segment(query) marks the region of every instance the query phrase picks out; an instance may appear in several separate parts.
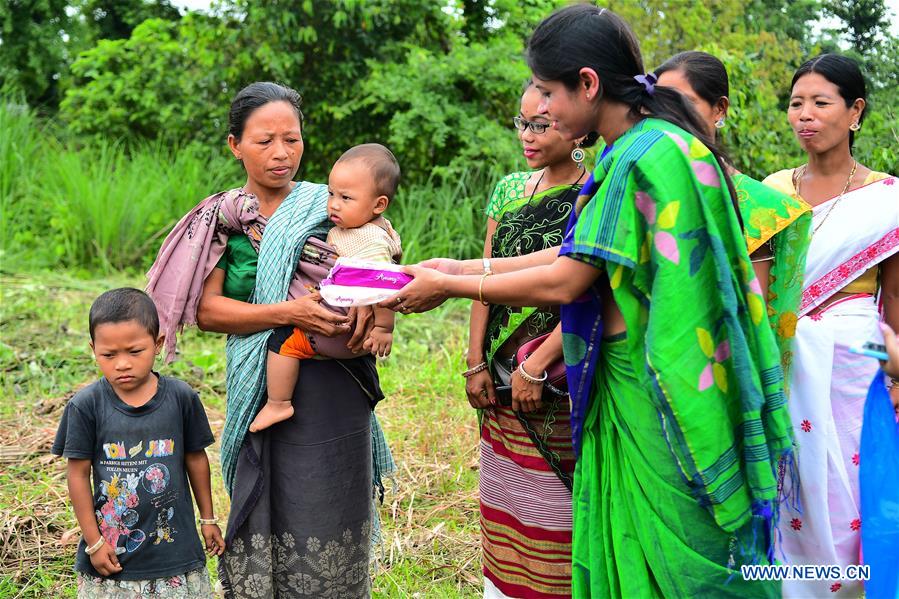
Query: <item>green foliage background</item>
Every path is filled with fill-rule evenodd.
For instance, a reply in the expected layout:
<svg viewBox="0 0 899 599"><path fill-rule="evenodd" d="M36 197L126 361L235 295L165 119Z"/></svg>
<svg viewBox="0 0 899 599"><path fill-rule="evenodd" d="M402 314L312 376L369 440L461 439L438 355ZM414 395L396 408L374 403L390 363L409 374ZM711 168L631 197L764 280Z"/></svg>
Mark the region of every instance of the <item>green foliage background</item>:
<svg viewBox="0 0 899 599"><path fill-rule="evenodd" d="M15 267L57 265L106 271L148 265L165 230L194 203L220 189L241 183L241 173L225 147L228 103L238 89L255 80L275 80L297 88L304 96L306 150L300 177L323 181L332 162L349 146L370 140L387 144L399 156L404 175L401 194L391 211L409 249L409 261L437 254L467 257L477 253L483 226L481 211L494 180L524 164L509 122L528 71L523 59L524 43L536 23L563 2L556 0L304 0L218 0L210 11L181 14L168 0L7 0L0 8L0 84L4 92L0 118L0 202L3 257L16 256ZM858 159L873 169L896 172L899 159L895 90L899 85L899 42L888 32L889 17L882 0L609 0L605 4L628 20L640 39L647 70L685 49L702 49L721 57L730 71L732 108L723 138L740 170L757 177L803 162L784 114L789 81L797 65L822 51L842 49L863 62L870 81L870 113L855 147ZM841 19L839 29L815 32L812 25L827 14Z"/></svg>

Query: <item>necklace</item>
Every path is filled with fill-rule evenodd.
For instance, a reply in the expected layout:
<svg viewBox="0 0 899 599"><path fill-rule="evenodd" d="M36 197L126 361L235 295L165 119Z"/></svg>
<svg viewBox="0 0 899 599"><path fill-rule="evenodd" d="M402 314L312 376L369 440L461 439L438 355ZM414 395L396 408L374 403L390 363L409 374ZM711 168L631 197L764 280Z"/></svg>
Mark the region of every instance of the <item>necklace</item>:
<svg viewBox="0 0 899 599"><path fill-rule="evenodd" d="M546 172L546 169L544 168L533 189L528 200L527 205L531 205L540 184L541 183ZM580 170L580 174L577 180L568 187L573 188L579 184L587 170L582 168ZM521 256L521 243L519 239L516 249L518 256Z"/></svg>
<svg viewBox="0 0 899 599"><path fill-rule="evenodd" d="M531 204L536 193L546 173L545 167L541 172L541 174L536 183L531 193L527 203Z"/></svg>
<svg viewBox="0 0 899 599"><path fill-rule="evenodd" d="M838 197L833 201L830 207L826 212L824 217L813 230L813 235L817 232L827 219L836 206L843 198L850 186L857 169L858 164L857 160L853 160L853 165L845 185ZM802 179L807 169L807 164L801 167L802 170L796 175L794 184L795 186L797 196L801 197L800 191Z"/></svg>
<svg viewBox="0 0 899 599"><path fill-rule="evenodd" d="M537 181L530 195L528 201L529 205L532 201L539 188L539 186L543 179L546 173L546 167L541 172L540 176ZM583 177L586 172L586 169L581 168L579 176L577 180L570 185L571 188L579 184Z"/></svg>

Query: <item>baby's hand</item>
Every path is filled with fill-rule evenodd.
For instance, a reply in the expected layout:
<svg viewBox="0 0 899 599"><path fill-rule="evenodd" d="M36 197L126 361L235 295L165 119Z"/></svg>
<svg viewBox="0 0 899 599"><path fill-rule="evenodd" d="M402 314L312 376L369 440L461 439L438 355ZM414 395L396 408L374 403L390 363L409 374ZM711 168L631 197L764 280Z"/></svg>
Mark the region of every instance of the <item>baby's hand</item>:
<svg viewBox="0 0 899 599"><path fill-rule="evenodd" d="M109 576L121 572L122 568L118 561L114 548L108 543L104 542L102 546L96 552L89 556L91 563L95 570L103 576Z"/></svg>
<svg viewBox="0 0 899 599"><path fill-rule="evenodd" d="M222 555L225 549L225 543L220 528L217 524L203 524L201 527L201 532L205 542L206 550L209 555L214 555L218 556Z"/></svg>
<svg viewBox="0 0 899 599"><path fill-rule="evenodd" d="M379 326L375 326L364 343L363 348L373 354L379 357L385 357L389 355L392 347L392 341L393 333Z"/></svg>

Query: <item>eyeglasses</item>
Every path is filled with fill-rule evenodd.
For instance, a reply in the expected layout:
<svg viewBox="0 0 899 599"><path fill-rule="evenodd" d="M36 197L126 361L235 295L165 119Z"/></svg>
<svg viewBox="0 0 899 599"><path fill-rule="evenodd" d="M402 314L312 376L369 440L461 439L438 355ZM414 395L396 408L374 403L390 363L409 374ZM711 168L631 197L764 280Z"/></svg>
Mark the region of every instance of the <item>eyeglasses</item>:
<svg viewBox="0 0 899 599"><path fill-rule="evenodd" d="M549 123L536 122L532 122L516 116L517 117L513 117L513 123L516 129L523 132L525 129L529 129L533 134L543 134L550 125Z"/></svg>

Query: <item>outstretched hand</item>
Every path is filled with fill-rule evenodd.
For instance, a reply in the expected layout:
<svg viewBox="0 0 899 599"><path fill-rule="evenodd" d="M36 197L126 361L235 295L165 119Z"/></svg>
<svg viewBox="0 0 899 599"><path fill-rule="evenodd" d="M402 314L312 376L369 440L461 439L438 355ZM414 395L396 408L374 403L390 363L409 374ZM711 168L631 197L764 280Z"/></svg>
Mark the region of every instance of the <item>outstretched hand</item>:
<svg viewBox="0 0 899 599"><path fill-rule="evenodd" d="M415 279L394 295L381 302L378 306L405 314L424 312L431 310L442 304L448 297L445 288L445 282L447 275L434 268L430 268L423 265L404 266L402 271ZM432 259L429 263L436 262Z"/></svg>
<svg viewBox="0 0 899 599"><path fill-rule="evenodd" d="M450 275L459 275L463 274L463 262L459 260L444 258L433 258L419 263L418 266L435 270Z"/></svg>

